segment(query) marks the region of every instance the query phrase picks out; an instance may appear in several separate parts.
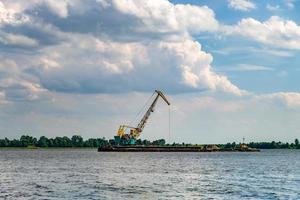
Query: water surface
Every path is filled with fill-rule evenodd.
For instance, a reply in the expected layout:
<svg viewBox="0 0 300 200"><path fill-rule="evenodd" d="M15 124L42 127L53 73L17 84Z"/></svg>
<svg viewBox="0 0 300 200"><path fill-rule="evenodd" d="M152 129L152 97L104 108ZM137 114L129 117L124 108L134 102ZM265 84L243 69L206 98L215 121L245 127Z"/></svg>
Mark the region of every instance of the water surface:
<svg viewBox="0 0 300 200"><path fill-rule="evenodd" d="M123 152L97 152L93 150L31 150L25 151L15 150L0 151L0 199L114 199L236 199L300 199L300 150L266 150L257 153L233 152L203 153L177 153L163 152L157 153L149 152L145 153Z"/></svg>

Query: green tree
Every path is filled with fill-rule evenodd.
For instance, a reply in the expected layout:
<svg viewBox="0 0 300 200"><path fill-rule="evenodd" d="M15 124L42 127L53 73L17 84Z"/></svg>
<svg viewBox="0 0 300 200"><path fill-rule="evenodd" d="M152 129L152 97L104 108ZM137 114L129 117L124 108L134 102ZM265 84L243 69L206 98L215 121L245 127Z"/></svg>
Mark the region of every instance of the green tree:
<svg viewBox="0 0 300 200"><path fill-rule="evenodd" d="M83 142L83 138L81 136L77 135L73 135L71 139L72 143L72 146L75 147L82 147L84 143Z"/></svg>
<svg viewBox="0 0 300 200"><path fill-rule="evenodd" d="M43 136L41 136L38 141L37 144L37 146L42 147L48 147L48 145L49 141L48 143L49 139L47 137Z"/></svg>
<svg viewBox="0 0 300 200"><path fill-rule="evenodd" d="M5 139L1 139L0 142L0 147L6 147L10 146L10 142L6 137Z"/></svg>
<svg viewBox="0 0 300 200"><path fill-rule="evenodd" d="M104 138L98 138L97 140L98 146L96 147L101 147L106 146L110 143Z"/></svg>
<svg viewBox="0 0 300 200"><path fill-rule="evenodd" d="M158 139L160 140L156 140L152 142L153 145L157 145L162 146L166 144L164 143L166 143L164 139ZM183 144L184 144L184 143L183 142Z"/></svg>
<svg viewBox="0 0 300 200"><path fill-rule="evenodd" d="M150 145L152 143L148 140L143 140L142 143L144 145Z"/></svg>
<svg viewBox="0 0 300 200"><path fill-rule="evenodd" d="M277 142L273 141L271 143L271 148L276 148L276 143Z"/></svg>
<svg viewBox="0 0 300 200"><path fill-rule="evenodd" d="M31 146L35 146L37 143L37 139L31 136L27 135L22 135L20 139L20 142L23 147Z"/></svg>
<svg viewBox="0 0 300 200"><path fill-rule="evenodd" d="M62 137L56 137L54 140L54 146L57 147L65 147L64 141Z"/></svg>
<svg viewBox="0 0 300 200"><path fill-rule="evenodd" d="M299 144L299 140L297 139L295 139L295 146L296 148L300 148Z"/></svg>
<svg viewBox="0 0 300 200"><path fill-rule="evenodd" d="M22 145L20 141L21 140L14 139L10 141L9 146L12 147L21 147Z"/></svg>
<svg viewBox="0 0 300 200"><path fill-rule="evenodd" d="M84 141L84 147L97 147L100 145L97 145L97 139L89 138L88 140Z"/></svg>
<svg viewBox="0 0 300 200"><path fill-rule="evenodd" d="M142 140L141 139L137 139L136 142L137 145L142 145Z"/></svg>
<svg viewBox="0 0 300 200"><path fill-rule="evenodd" d="M51 137L48 141L48 146L51 147L55 147L54 144L54 139L52 138Z"/></svg>
<svg viewBox="0 0 300 200"><path fill-rule="evenodd" d="M3 139L0 139L0 147L5 147L5 145L3 144L5 144Z"/></svg>
<svg viewBox="0 0 300 200"><path fill-rule="evenodd" d="M72 143L71 139L66 136L62 137L62 142L64 147L72 147Z"/></svg>
<svg viewBox="0 0 300 200"><path fill-rule="evenodd" d="M237 147L236 146L236 142L233 142L232 145L233 148Z"/></svg>

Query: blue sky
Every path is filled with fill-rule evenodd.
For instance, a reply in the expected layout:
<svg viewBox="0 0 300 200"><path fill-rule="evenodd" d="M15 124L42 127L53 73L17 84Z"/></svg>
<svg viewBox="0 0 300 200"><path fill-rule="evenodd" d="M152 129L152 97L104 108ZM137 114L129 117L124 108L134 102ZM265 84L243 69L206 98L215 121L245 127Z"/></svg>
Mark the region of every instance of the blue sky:
<svg viewBox="0 0 300 200"><path fill-rule="evenodd" d="M39 137L40 135L53 136L80 134L84 137L101 137L112 138L120 124L130 123L136 114L155 89L162 89L171 101L171 141L199 143L222 143L235 141L240 142L244 136L248 141L280 140L292 141L299 135L300 127L299 58L300 40L300 0L261 1L247 0L168 1L164 0L149 1L145 0L66 0L62 1L46 0L17 1L0 0L0 137L14 138L26 133ZM168 107L161 102L146 127L141 137L150 139L168 138ZM131 125L136 125L136 120Z"/></svg>
<svg viewBox="0 0 300 200"><path fill-rule="evenodd" d="M286 91L298 91L300 82L299 78L299 50L294 50L274 47L256 42L247 38L235 36L231 37L225 37L217 39L218 36L204 37L202 40L200 35L197 39L203 46L203 49L213 55L214 59L213 65L214 69L228 76L233 83L244 89L260 93ZM213 1L171 1L175 3L186 3L203 6L206 5L214 11L218 21L223 24L237 24L242 18L252 18L261 21L265 21L274 16L278 16L284 19L293 21L298 24L300 20L299 12L299 1L251 1L256 7L247 11L239 10L235 10L229 6L228 1ZM264 66L266 70L257 70L249 71L235 70L228 71L228 68L237 67L242 64ZM290 8L288 3L292 3L294 7ZM270 10L271 6L274 10ZM276 52L278 53L276 57Z"/></svg>

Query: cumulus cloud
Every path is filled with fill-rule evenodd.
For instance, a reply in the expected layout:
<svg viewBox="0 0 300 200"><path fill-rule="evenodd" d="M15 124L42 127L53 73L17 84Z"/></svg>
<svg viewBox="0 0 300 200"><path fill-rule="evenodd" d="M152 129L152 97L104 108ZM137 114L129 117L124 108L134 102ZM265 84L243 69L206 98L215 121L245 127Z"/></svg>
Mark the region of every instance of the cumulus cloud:
<svg viewBox="0 0 300 200"><path fill-rule="evenodd" d="M0 89L1 97L5 97L6 100L11 101L38 100L42 95L42 94L45 90L40 86L38 82L33 79L30 78L25 76L22 70L14 60L8 59L1 56L0 69Z"/></svg>
<svg viewBox="0 0 300 200"><path fill-rule="evenodd" d="M6 81L1 81L1 88L4 92L6 100L13 101L30 101L37 100L41 97L38 95L44 91L45 90L41 88L39 84L35 84L30 82L24 81L17 81L9 79L4 80Z"/></svg>
<svg viewBox="0 0 300 200"><path fill-rule="evenodd" d="M10 33L0 32L0 43L1 43L6 46L19 46L30 47L34 47L38 46L38 42L36 40L26 36L18 34L14 34Z"/></svg>
<svg viewBox="0 0 300 200"><path fill-rule="evenodd" d="M83 4L82 1L68 2L68 16L64 18L44 7L38 7L39 12L35 13L32 9L30 12L43 21L54 25L65 32L70 32L87 33L92 34L98 37L104 36L125 42L131 41L150 40L175 40L190 36L190 34L208 31L215 31L218 27L218 22L215 18L214 13L211 9L205 6L197 6L178 4L175 5L166 0L146 1L112 1L105 0L101 1L91 1L87 4Z"/></svg>
<svg viewBox="0 0 300 200"><path fill-rule="evenodd" d="M12 1L8 0L0 0L2 1L0 4L0 10L2 4L2 7L6 7L10 12L20 15L21 14L25 12L23 11L33 10L40 6L46 6L50 11L63 18L68 16L68 6L72 6L73 4L77 2L77 0L71 0L73 1L67 0L60 1L50 0L32 0L28 1L16 0Z"/></svg>
<svg viewBox="0 0 300 200"><path fill-rule="evenodd" d="M157 0L155 1L144 1L146 0L138 1L130 0L125 2L123 1L101 1L105 6L109 5L119 12L137 17L138 17L143 24L143 27L148 29L148 31L169 32L180 32L185 31L192 32L207 31L216 30L218 23L214 17L214 13L212 10L205 6L202 7L189 5L179 4L174 5L168 1Z"/></svg>
<svg viewBox="0 0 300 200"><path fill-rule="evenodd" d="M175 93L182 92L207 90L228 92L240 95L242 92L225 77L217 74L211 70L212 56L202 51L200 43L187 39L174 42L159 41L148 43L122 43L110 41L104 42L92 36L88 37L82 36L79 43L76 35L74 42L51 47L47 48L47 57L43 57L41 61L34 65L28 72L39 77L41 84L46 88L50 90L65 92L92 93L107 93L137 91L150 91L156 88L160 88ZM74 47L78 50L73 51ZM56 49L55 53L52 52Z"/></svg>
<svg viewBox="0 0 300 200"><path fill-rule="evenodd" d="M235 34L240 35L259 42L265 44L270 45L274 47L290 49L300 49L300 26L291 20L285 20L277 16L272 16L267 21L261 22L252 18L246 18L241 20L237 25L231 26L225 26L224 31L227 34Z"/></svg>
<svg viewBox="0 0 300 200"><path fill-rule="evenodd" d="M243 19L236 26L220 26L212 10L206 6L175 4L165 0L143 1L92 0L87 3L79 0L56 2L52 0L13 1L2 0L0 4L1 25L0 30L0 45L7 49L9 47L26 49L35 47L39 53L33 54L14 52L10 59L23 57L22 62L16 62L18 67L22 66L19 72L22 81L52 91L84 93L108 93L134 91L150 91L156 88L162 88L174 93L193 91L221 91L241 95L245 92L230 82L226 76L216 73L211 66L213 59L212 55L202 50L201 44L193 39L193 35L208 32L222 31L226 34L238 34L266 44L292 49L299 48L299 27L296 23L275 16L264 22L260 22L252 18ZM230 5L234 8L247 10L255 8L255 4L249 1L230 1ZM239 66L239 70L272 70L263 66L251 66Z"/></svg>
<svg viewBox="0 0 300 200"><path fill-rule="evenodd" d="M238 10L244 11L248 11L252 9L255 9L256 7L256 5L252 2L248 0L229 0L229 4L228 6L233 9Z"/></svg>
<svg viewBox="0 0 300 200"><path fill-rule="evenodd" d="M6 6L0 0L0 26L4 24L17 24L27 22L29 20L28 16L25 15L21 13L16 12L15 10L6 8Z"/></svg>
<svg viewBox="0 0 300 200"><path fill-rule="evenodd" d="M43 89L68 93L113 93L135 91L151 91L157 87L173 93L208 90L226 92L241 96L243 92L229 81L225 76L217 74L212 68L211 64L213 60L212 56L203 50L201 44L193 39L193 34L198 34L203 32L216 31L219 26L212 10L206 6L198 6L175 4L165 0L147 1L113 1L103 0L99 1L91 0L88 4L81 1L64 1L57 3L51 0L33 1L9 1L3 0L3 5L9 10L13 10L17 14L26 16L29 20L21 24L6 23L2 29L3 35L0 40L3 45L14 45L18 48L31 47L38 49L38 54L18 55L20 61L16 62L18 67L20 65L25 66L19 69L20 76L12 79L21 81L18 86L14 80L8 83L2 88L8 96L26 96L30 99L37 99L33 94L39 94ZM13 92L9 92L10 88Z"/></svg>

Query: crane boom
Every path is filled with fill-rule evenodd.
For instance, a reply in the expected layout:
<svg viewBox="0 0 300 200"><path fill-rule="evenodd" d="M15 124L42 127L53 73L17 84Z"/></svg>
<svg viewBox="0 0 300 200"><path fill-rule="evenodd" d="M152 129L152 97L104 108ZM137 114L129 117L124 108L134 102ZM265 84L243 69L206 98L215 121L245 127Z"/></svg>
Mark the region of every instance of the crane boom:
<svg viewBox="0 0 300 200"><path fill-rule="evenodd" d="M142 132L144 128L146 123L152 112L154 112L154 109L156 105L158 98L160 97L169 105L170 105L169 101L166 98L161 91L156 90L154 91L158 94L157 95L151 105L148 109L139 123L137 127L138 132Z"/></svg>
<svg viewBox="0 0 300 200"><path fill-rule="evenodd" d="M150 117L151 113L153 112L159 98L160 96L169 106L170 104L170 103L161 91L157 90L156 89L154 93L156 93L157 94L150 106L140 121L137 127L132 127L125 125L121 125L119 128L116 138L122 138L125 143L134 144L134 141L139 137L145 126L149 117ZM125 132L127 128L130 128L130 134L125 134Z"/></svg>

